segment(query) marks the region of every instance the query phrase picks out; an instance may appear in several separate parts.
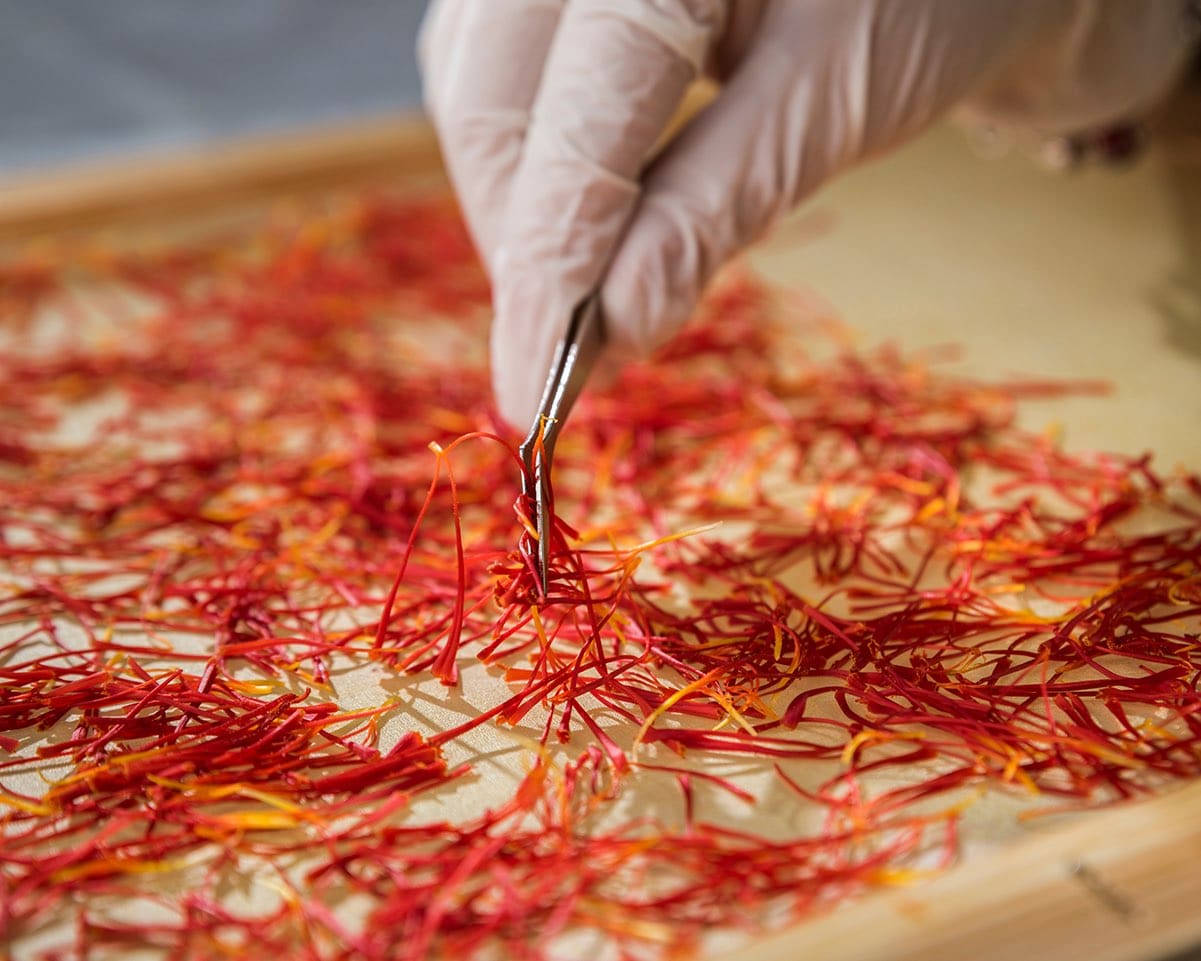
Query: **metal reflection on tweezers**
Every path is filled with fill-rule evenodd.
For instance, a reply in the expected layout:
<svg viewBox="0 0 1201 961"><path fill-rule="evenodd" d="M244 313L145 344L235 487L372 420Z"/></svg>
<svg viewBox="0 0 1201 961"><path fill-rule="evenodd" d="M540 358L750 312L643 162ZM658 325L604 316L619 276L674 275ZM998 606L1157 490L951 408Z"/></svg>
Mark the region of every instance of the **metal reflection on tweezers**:
<svg viewBox="0 0 1201 961"><path fill-rule="evenodd" d="M533 522L537 537L535 563L543 598L548 594L551 541L553 537L553 510L550 477L555 447L559 434L601 351L603 338L598 295L594 292L579 303L572 313L567 331L558 346L534 422L519 451L523 463L522 492L526 505L533 505Z"/></svg>

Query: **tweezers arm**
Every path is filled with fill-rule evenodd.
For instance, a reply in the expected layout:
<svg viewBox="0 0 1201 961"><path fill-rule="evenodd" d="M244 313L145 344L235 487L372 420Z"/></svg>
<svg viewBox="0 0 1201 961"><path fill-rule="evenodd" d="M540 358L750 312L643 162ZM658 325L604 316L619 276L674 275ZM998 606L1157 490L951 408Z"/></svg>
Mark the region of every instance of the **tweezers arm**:
<svg viewBox="0 0 1201 961"><path fill-rule="evenodd" d="M582 390L603 346L603 333L600 315L599 296L594 292L581 301L574 309L565 335L558 345L550 373L546 382L537 415L529 433L520 448L521 457L529 464L541 436L541 445L546 461L550 460L560 431Z"/></svg>
<svg viewBox="0 0 1201 961"><path fill-rule="evenodd" d="M545 385L538 413L528 435L519 450L523 464L522 493L527 505L532 502L535 512L534 521L538 537L537 570L543 597L547 596L548 586L552 514L550 483L550 473L555 444L563 425L576 401L603 346L603 334L598 297L595 291L578 304L573 311L564 337L558 346L550 374Z"/></svg>

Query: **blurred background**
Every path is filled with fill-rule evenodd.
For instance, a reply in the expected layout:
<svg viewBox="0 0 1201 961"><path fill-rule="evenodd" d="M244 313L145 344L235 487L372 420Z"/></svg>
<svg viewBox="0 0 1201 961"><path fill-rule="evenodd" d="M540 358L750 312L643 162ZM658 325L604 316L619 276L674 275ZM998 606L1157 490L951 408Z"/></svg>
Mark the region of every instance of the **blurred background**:
<svg viewBox="0 0 1201 961"><path fill-rule="evenodd" d="M215 138L225 139L420 108L420 89L414 45L427 0L0 0L0 172L32 171L139 151L180 147Z"/></svg>

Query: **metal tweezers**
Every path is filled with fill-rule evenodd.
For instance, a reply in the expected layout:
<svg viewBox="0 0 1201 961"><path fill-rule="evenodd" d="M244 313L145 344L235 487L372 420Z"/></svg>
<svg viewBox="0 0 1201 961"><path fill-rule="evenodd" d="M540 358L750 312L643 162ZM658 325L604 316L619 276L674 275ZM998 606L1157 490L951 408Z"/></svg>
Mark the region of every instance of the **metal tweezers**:
<svg viewBox="0 0 1201 961"><path fill-rule="evenodd" d="M533 521L537 537L536 570L544 600L548 591L550 549L553 532L553 505L551 497L550 476L555 446L559 434L601 351L603 338L598 295L595 291L582 300L573 310L567 331L557 347L554 359L531 430L519 449L523 467L521 492L526 505L534 505Z"/></svg>

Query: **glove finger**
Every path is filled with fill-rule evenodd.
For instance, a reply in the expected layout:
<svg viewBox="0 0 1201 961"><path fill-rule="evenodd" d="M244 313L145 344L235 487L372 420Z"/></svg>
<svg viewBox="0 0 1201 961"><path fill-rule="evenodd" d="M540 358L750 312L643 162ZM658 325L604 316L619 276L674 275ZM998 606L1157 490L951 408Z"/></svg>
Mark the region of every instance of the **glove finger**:
<svg viewBox="0 0 1201 961"><path fill-rule="evenodd" d="M447 169L460 200L477 249L493 277L495 252L502 232L512 178L517 168L546 58L566 0L437 0L428 11L417 43L427 109L439 134Z"/></svg>
<svg viewBox="0 0 1201 961"><path fill-rule="evenodd" d="M760 236L780 217L837 172L916 133L959 98L1010 42L1003 5L977 4L980 12L971 31L951 23L964 12L962 0L922 4L838 0L809 4L777 3L766 13L740 65L716 100L670 145L644 180L643 196L607 274L601 296L607 330L615 349L627 355L644 355L671 337L690 315L708 280L729 258Z"/></svg>
<svg viewBox="0 0 1201 961"><path fill-rule="evenodd" d="M724 15L725 0L572 0L565 10L546 63L520 165L512 183L506 226L496 264L495 318L492 334L493 384L502 417L522 428L533 420L556 343L561 336L573 305L599 281L639 193L638 179L650 151L698 71Z"/></svg>

